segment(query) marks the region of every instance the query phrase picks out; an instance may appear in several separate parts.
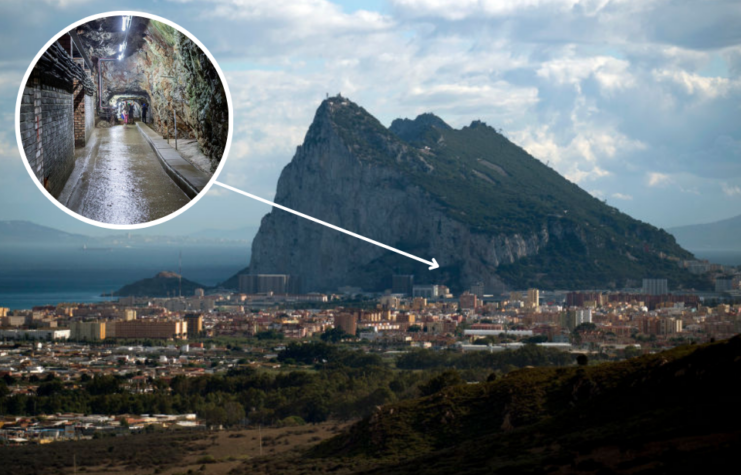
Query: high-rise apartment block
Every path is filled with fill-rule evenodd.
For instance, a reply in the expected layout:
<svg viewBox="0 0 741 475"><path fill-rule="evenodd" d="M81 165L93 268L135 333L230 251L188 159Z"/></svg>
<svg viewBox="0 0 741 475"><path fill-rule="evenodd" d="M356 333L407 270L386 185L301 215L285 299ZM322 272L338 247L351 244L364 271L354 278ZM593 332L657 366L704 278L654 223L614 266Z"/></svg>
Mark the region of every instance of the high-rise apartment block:
<svg viewBox="0 0 741 475"><path fill-rule="evenodd" d="M478 304L478 297L476 294L468 292L464 292L459 298L460 309L473 309L477 308Z"/></svg>
<svg viewBox="0 0 741 475"><path fill-rule="evenodd" d="M392 293L397 294L412 295L413 288L414 284L414 275L392 275Z"/></svg>
<svg viewBox="0 0 741 475"><path fill-rule="evenodd" d="M649 295L664 295L669 293L667 279L643 279L642 292Z"/></svg>
<svg viewBox="0 0 741 475"><path fill-rule="evenodd" d="M70 322L70 332L71 330L70 338L73 340L101 341L106 339L106 322L78 322Z"/></svg>
<svg viewBox="0 0 741 475"><path fill-rule="evenodd" d="M346 313L342 313L334 316L334 324L335 328L342 329L346 333L350 335L356 335L358 318L355 314Z"/></svg>
<svg viewBox="0 0 741 475"><path fill-rule="evenodd" d="M268 293L279 294L301 294L301 280L299 276L283 274L243 274L239 276L239 292L247 294L264 294Z"/></svg>

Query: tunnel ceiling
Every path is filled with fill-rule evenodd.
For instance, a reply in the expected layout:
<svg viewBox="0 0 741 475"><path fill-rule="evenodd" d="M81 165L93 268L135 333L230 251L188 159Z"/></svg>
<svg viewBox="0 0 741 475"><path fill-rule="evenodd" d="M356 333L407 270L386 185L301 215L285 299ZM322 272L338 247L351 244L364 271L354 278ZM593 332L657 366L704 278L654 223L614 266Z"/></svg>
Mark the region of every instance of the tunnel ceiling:
<svg viewBox="0 0 741 475"><path fill-rule="evenodd" d="M200 48L189 38L170 26L160 22L134 16L127 33L122 31L122 16L116 16L95 20L77 28L77 32L88 54L97 66L102 84L102 105L111 105L123 96L136 96L148 102L152 121L151 126L162 134L172 131L173 109L177 115L178 136L197 139L202 152L211 159L213 171L217 167L225 148L228 129L228 109L225 91L214 66ZM119 47L125 40L127 45L122 59L118 61ZM107 62L99 59L112 59Z"/></svg>
<svg viewBox="0 0 741 475"><path fill-rule="evenodd" d="M127 47L124 53L127 56L139 50L145 42L145 37L149 23L149 18L134 17L127 31L122 31L122 16L103 18L91 21L78 27L77 33L83 44L89 57L93 58L116 58L119 54L119 46L126 41Z"/></svg>

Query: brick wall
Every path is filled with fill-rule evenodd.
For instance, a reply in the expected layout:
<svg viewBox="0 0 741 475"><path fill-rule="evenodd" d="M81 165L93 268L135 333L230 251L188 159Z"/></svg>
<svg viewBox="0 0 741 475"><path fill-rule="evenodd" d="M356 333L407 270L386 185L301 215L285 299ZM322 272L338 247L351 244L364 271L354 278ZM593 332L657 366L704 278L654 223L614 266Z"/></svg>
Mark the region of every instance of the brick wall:
<svg viewBox="0 0 741 475"><path fill-rule="evenodd" d="M50 193L56 197L60 194L74 166L74 124L73 83L40 76L38 71L34 69L24 89L21 108L20 126L25 154L37 178Z"/></svg>
<svg viewBox="0 0 741 475"><path fill-rule="evenodd" d="M88 141L95 126L95 112L94 97L85 95L83 85L78 81L74 79L74 90L73 94L74 98L73 102L74 108L74 143L76 147L84 147Z"/></svg>
<svg viewBox="0 0 741 475"><path fill-rule="evenodd" d="M83 85L78 80L74 80L73 87L73 94L74 98L73 102L74 106L74 142L76 147L84 147L86 142L85 125L85 97Z"/></svg>
<svg viewBox="0 0 741 475"><path fill-rule="evenodd" d="M73 83L74 109L74 142L76 147L82 147L86 145L95 127L95 96L85 95L82 83L75 79ZM82 67L85 68L83 61L79 58L74 60ZM95 84L94 75L90 76ZM85 71L90 75L89 69Z"/></svg>
<svg viewBox="0 0 741 475"><path fill-rule="evenodd" d="M95 104L96 103L95 96L91 96L85 95L85 132L86 144L89 139L95 128L96 115L96 111Z"/></svg>

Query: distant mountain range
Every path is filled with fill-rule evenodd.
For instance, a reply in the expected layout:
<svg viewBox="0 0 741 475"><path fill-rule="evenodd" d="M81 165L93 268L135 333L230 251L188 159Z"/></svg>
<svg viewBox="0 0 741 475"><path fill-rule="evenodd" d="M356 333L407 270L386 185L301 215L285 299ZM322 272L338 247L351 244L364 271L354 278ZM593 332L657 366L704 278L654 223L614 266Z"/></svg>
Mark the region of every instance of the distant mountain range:
<svg viewBox="0 0 741 475"><path fill-rule="evenodd" d="M27 221L0 221L0 243L5 244L64 244L68 243L81 245L91 240L90 237L79 234L75 234L69 233L52 228L40 225Z"/></svg>
<svg viewBox="0 0 741 475"><path fill-rule="evenodd" d="M735 217L711 223L691 225L669 228L667 231L674 235L678 243L684 247L691 250L736 251L741 251L741 215Z"/></svg>
<svg viewBox="0 0 741 475"><path fill-rule="evenodd" d="M347 284L369 290L390 289L392 274L415 274L415 282L447 284L456 293L482 281L487 291L532 287L544 289L595 288L619 288L646 277L667 278L672 288L697 288L709 285L678 266L676 261L693 257L669 233L633 218L600 201L523 150L492 127L478 121L456 130L431 113L413 119L396 119L388 129L359 105L340 96L323 100L296 155L280 174L275 202L426 259L436 258L441 267L430 273L427 266L276 209L264 217L253 243L250 272L300 274L306 290L330 291Z"/></svg>
<svg viewBox="0 0 741 475"><path fill-rule="evenodd" d="M257 230L256 226L227 230L207 229L195 232L189 235L173 236L163 236L131 233L105 236L89 236L81 234L70 233L53 228L26 221L0 221L0 245L54 245L101 246L161 245L178 244L201 244L230 245L247 244L251 242Z"/></svg>
<svg viewBox="0 0 741 475"><path fill-rule="evenodd" d="M223 240L232 241L242 241L251 242L259 229L259 226L255 225L256 226L249 226L237 229L226 230L216 229L206 229L189 234L190 238L205 239Z"/></svg>

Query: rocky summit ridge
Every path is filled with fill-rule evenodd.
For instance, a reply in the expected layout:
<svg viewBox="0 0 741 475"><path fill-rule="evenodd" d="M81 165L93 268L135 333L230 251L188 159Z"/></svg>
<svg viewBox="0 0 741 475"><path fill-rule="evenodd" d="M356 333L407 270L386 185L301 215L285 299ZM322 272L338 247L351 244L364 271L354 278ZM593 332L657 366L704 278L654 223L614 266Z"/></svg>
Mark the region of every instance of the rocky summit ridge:
<svg viewBox="0 0 741 475"><path fill-rule="evenodd" d="M704 284L678 266L678 260L692 257L666 232L634 219L599 200L566 179L483 122L475 121L469 126L455 130L434 114L423 114L413 120L397 118L388 129L358 104L339 96L322 101L303 142L280 175L275 202L426 259L436 258L441 268L432 272L423 264L277 209L266 215L253 242L249 272L300 274L306 291L334 290L345 284L375 291L390 287L393 273L415 274L415 283L441 283L459 291L481 281L489 292L513 287L566 288L620 287L647 277L667 277L673 286L688 287Z"/></svg>

